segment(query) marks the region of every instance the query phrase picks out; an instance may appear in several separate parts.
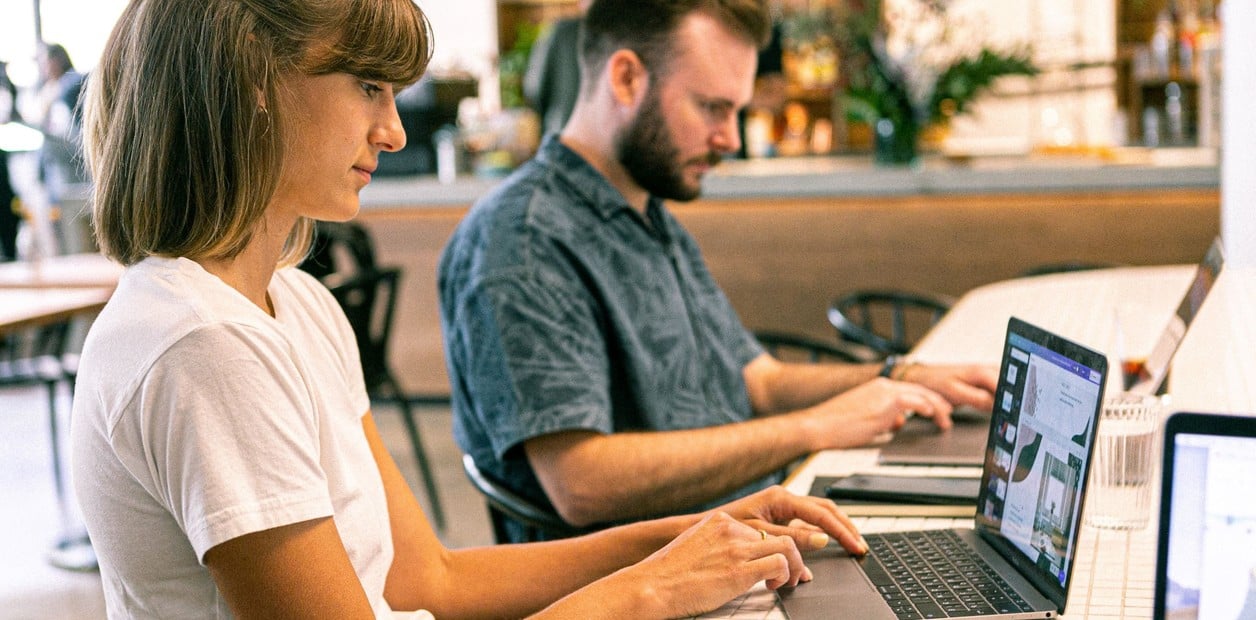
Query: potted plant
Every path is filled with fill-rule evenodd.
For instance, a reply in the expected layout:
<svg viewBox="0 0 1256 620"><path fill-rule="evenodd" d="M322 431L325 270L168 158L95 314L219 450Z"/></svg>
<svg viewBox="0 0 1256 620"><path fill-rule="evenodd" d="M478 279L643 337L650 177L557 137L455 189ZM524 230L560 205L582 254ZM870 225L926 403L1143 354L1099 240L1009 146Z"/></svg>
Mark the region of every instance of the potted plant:
<svg viewBox="0 0 1256 620"><path fill-rule="evenodd" d="M930 125L945 125L954 116L968 112L973 102L1000 78L1011 75L1032 76L1039 72L1026 45L1003 51L975 41L948 20L946 0L866 0L860 10L849 10L839 22L839 31L851 73L844 101L849 118L867 123L873 129L877 163L902 165L916 162L921 132Z"/></svg>

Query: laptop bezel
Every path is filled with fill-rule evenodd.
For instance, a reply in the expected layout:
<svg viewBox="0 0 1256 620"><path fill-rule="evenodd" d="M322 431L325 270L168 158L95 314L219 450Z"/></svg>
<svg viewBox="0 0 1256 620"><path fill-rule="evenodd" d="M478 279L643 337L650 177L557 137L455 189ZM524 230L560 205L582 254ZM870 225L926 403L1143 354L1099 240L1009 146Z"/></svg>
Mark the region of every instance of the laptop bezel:
<svg viewBox="0 0 1256 620"><path fill-rule="evenodd" d="M1000 388L1007 374L1013 333L1082 364L1100 374L1098 385L1099 390L1092 416L1092 423L1087 430L1087 458L1079 479L1080 489L1074 537L1080 536L1081 520L1088 493L1090 469L1093 463L1095 442L1100 410L1103 402L1109 369L1106 355L1102 354L1015 317L1010 317L1000 364ZM1064 582L1042 575L1041 570L1008 539L997 530L983 523L981 519L981 509L989 493L986 474L992 467L994 456L991 448L994 435L997 431L998 416L991 416L981 492L978 498L978 513L974 520L974 528L979 537L1016 568L1018 572L1064 613L1068 591L1072 583L1077 551L1076 543L1070 550L1072 555L1067 563Z"/></svg>
<svg viewBox="0 0 1256 620"><path fill-rule="evenodd" d="M1221 437L1239 437L1256 439L1256 418L1234 414L1179 411L1170 415L1166 421L1163 436L1160 497L1157 543L1157 553L1154 589L1153 618L1165 618L1168 583L1167 571L1174 474L1174 465L1176 458L1176 437L1180 435L1201 435Z"/></svg>

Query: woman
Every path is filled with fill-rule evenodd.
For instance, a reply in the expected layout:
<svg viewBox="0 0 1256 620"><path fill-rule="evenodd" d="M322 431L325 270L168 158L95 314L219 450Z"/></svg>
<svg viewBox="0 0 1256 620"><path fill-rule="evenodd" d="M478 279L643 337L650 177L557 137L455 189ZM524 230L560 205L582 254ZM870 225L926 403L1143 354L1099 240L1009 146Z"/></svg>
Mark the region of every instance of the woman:
<svg viewBox="0 0 1256 620"><path fill-rule="evenodd" d="M405 143L392 94L419 77L429 57L429 33L423 15L410 0L132 0L114 30L88 93L85 130L98 240L105 253L129 267L91 332L82 355L72 433L76 489L100 564L111 617L386 617L394 610L426 609L443 618L539 615L591 618L684 616L713 608L763 579L774 587L810 578L797 550L822 546L831 535L853 552L866 549L850 522L829 502L772 489L708 514L638 523L567 541L451 551L442 547L383 445L369 410L352 333L336 302L316 281L292 267L309 247L310 221L351 219L381 151L396 151Z"/></svg>

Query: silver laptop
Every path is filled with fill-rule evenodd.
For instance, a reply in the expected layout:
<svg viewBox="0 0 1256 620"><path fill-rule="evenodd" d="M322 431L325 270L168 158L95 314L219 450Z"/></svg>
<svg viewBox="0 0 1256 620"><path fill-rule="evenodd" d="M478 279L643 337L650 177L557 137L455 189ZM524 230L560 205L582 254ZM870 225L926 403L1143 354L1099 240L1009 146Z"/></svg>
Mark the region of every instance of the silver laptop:
<svg viewBox="0 0 1256 620"><path fill-rule="evenodd" d="M917 417L910 419L879 452L878 461L885 465L981 466L983 457L988 419L984 413L969 409L956 409L953 428L941 432L930 419ZM1146 359L1134 361L1122 370L1124 386L1128 391L1144 394L1161 394L1174 355L1208 294L1219 276L1224 260L1220 238L1214 241L1197 267L1195 275L1172 316Z"/></svg>
<svg viewBox="0 0 1256 620"><path fill-rule="evenodd" d="M1174 313L1145 361L1122 362L1122 373L1125 390L1141 394L1154 394L1161 393L1173 357L1209 292L1218 278L1224 262L1224 255L1220 238L1216 238L1211 245L1204 258L1198 266L1195 276Z"/></svg>
<svg viewBox="0 0 1256 620"><path fill-rule="evenodd" d="M1156 575L1154 617L1176 619L1215 618L1256 619L1256 495L1251 490L1256 487L1256 418L1198 413L1174 413L1166 423L1164 449Z"/></svg>
<svg viewBox="0 0 1256 620"><path fill-rule="evenodd" d="M974 527L864 535L873 551L859 559L834 546L806 557L816 579L780 593L782 605L792 620L841 617L866 618L1006 617L1011 618L1049 618L1063 613L1075 557L1094 438L1107 374L1107 357L1015 318L1009 320L995 410L989 420L983 472Z"/></svg>

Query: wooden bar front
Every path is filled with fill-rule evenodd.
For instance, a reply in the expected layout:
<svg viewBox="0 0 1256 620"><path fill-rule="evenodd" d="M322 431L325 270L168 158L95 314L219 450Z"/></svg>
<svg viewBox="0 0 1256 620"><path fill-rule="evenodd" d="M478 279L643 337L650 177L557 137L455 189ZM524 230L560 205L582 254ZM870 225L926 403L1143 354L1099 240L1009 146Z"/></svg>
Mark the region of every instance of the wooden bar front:
<svg viewBox="0 0 1256 620"><path fill-rule="evenodd" d="M670 207L700 243L713 273L750 329L773 328L832 338L824 312L832 298L852 288L893 287L960 295L971 287L1013 277L1032 266L1069 260L1143 265L1197 262L1220 230L1219 192L1213 187L997 193L959 193L809 197L712 198ZM404 268L392 354L395 368L406 390L428 394L449 392L441 344L435 272L440 252L469 205L428 205L368 205L358 218L376 235L381 260Z"/></svg>

